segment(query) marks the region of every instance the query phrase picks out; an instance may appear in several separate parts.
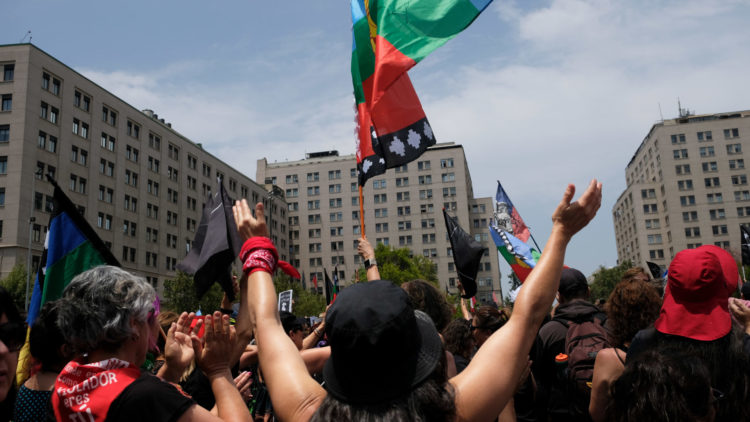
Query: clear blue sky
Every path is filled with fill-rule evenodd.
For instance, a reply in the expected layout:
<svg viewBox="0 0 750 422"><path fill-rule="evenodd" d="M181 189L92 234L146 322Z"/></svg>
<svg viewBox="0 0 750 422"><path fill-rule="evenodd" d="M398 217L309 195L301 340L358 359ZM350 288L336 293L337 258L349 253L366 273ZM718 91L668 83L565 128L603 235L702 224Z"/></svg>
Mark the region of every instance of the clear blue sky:
<svg viewBox="0 0 750 422"><path fill-rule="evenodd" d="M625 187L624 168L662 109L664 118L676 117L678 96L684 106L701 113L750 109L750 84L746 83L750 62L746 41L750 40L750 5L749 1L565 0L543 1L494 1L470 28L419 64L410 74L438 140L464 144L477 196L493 196L499 178L540 244L546 242L552 211L569 181L583 187L594 176L604 182L604 203L595 221L572 242L565 262L589 274L600 265L613 266L617 260L611 212L614 202ZM137 107L153 109L186 136L254 178L256 159L266 156L271 162L302 159L304 152L336 148L343 154L354 153L352 98L349 65L351 46L349 5L347 1L268 2L231 0L219 2L131 0L127 2L18 0L4 3L0 43L18 43L30 29L34 44Z"/></svg>

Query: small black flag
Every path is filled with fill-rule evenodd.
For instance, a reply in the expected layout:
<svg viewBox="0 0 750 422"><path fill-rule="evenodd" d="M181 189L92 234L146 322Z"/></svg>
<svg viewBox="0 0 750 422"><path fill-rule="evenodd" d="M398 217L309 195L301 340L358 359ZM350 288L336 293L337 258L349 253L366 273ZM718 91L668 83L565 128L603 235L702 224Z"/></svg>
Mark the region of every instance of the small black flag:
<svg viewBox="0 0 750 422"><path fill-rule="evenodd" d="M742 261L742 265L750 265L750 230L746 226L741 224L740 226L741 232L741 247Z"/></svg>
<svg viewBox="0 0 750 422"><path fill-rule="evenodd" d="M232 209L233 204L223 186L223 181L219 180L219 192L210 195L203 209L203 214L190 252L176 267L187 274L193 274L198 298L202 297L208 290L214 282L218 282L231 301L235 297L232 279L231 266L241 247L238 231L234 219Z"/></svg>
<svg viewBox="0 0 750 422"><path fill-rule="evenodd" d="M661 280L662 278L662 271L661 267L657 264L653 262L649 261L645 262L647 263L648 267L653 279Z"/></svg>
<svg viewBox="0 0 750 422"><path fill-rule="evenodd" d="M459 279L464 289L464 298L469 298L475 295L477 290L476 277L479 270L480 262L486 248L474 239L459 226L455 217L450 217L444 209L443 210L445 221L453 253L452 253Z"/></svg>

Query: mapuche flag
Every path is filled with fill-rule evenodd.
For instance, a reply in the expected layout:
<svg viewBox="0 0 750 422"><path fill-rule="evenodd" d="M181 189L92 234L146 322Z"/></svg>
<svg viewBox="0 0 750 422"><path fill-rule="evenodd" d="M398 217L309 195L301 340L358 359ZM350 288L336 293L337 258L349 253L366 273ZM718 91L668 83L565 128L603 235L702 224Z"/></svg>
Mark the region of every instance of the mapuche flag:
<svg viewBox="0 0 750 422"><path fill-rule="evenodd" d="M53 211L50 217L48 232L45 239L45 245L38 273L35 281L27 319L28 324L32 325L42 305L47 302L60 298L64 289L76 275L99 265L107 264L120 267L120 264L109 249L79 212L77 208L51 177L47 176L54 187L53 199L54 203Z"/></svg>
<svg viewBox="0 0 750 422"><path fill-rule="evenodd" d="M77 208L51 177L47 177L54 187L53 200L53 210L51 214L44 246L29 305L27 320L29 328L33 325L43 304L60 298L64 289L76 275L100 265L111 265L119 267L121 265L106 245L80 213ZM30 360L28 338L27 332L27 341L20 353L17 374L19 380L27 379Z"/></svg>
<svg viewBox="0 0 750 422"><path fill-rule="evenodd" d="M444 208L443 213L450 243L453 257L459 279L464 289L464 298L468 298L472 297L476 294L477 288L476 278L479 268L481 259L487 249L473 238L458 225L456 218L448 215Z"/></svg>
<svg viewBox="0 0 750 422"><path fill-rule="evenodd" d="M522 219L519 213L502 187L498 180L498 186L496 194L496 220L501 229L511 232L514 236L523 242L527 242L530 236L529 230Z"/></svg>
<svg viewBox="0 0 750 422"><path fill-rule="evenodd" d="M373 176L384 173L387 168L397 167L415 159L428 147L435 144L435 138L407 73L410 68L471 24L492 0L351 0L353 46L351 69L356 104L358 147L356 153L360 185Z"/></svg>
<svg viewBox="0 0 750 422"><path fill-rule="evenodd" d="M540 256L538 252L511 234L495 225L490 226L490 232L499 252L508 263L520 281L523 282L535 266Z"/></svg>
<svg viewBox="0 0 750 422"><path fill-rule="evenodd" d="M191 249L187 256L177 265L178 269L186 273L193 275L198 298L203 296L216 281L232 301L235 297L231 270L231 266L241 247L238 231L233 215L232 208L233 204L223 186L223 181L219 180L219 192L210 195L203 209L202 217Z"/></svg>

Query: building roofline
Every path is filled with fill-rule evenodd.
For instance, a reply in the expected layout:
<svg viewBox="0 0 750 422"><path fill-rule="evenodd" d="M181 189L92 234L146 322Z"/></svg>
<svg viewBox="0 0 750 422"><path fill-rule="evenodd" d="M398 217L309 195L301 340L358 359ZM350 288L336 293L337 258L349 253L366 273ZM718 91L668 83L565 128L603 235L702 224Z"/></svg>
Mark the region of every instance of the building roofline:
<svg viewBox="0 0 750 422"><path fill-rule="evenodd" d="M38 51L87 81L116 98L118 100L130 107L144 117L160 125L163 129L172 133L176 136L200 149L205 154L221 162L232 170L246 177L252 182L258 185L259 187L264 188L264 185L259 183L249 176L230 165L224 160L220 158L203 148L202 144L191 140L165 123L163 123L158 119L148 115L143 110L139 110L131 104L120 97L61 61L32 43L17 43L15 44L0 44L0 48L23 46L27 46Z"/></svg>
<svg viewBox="0 0 750 422"><path fill-rule="evenodd" d="M661 121L653 124L648 132L626 166L626 169L633 163L636 157L652 134L657 127L685 124L698 123L709 120L716 120L736 118L750 117L750 110L743 110L737 111L696 115L690 115Z"/></svg>
<svg viewBox="0 0 750 422"><path fill-rule="evenodd" d="M349 154L345 155L335 155L301 159L299 160L270 163L265 157L262 159L266 159L267 166L271 168L278 168L317 163L328 162L333 162L355 160L355 154ZM426 149L431 151L438 150L458 148L464 149L461 144L456 144L453 142L447 142L443 143L439 143ZM306 156L310 154L315 154L313 153L306 153Z"/></svg>

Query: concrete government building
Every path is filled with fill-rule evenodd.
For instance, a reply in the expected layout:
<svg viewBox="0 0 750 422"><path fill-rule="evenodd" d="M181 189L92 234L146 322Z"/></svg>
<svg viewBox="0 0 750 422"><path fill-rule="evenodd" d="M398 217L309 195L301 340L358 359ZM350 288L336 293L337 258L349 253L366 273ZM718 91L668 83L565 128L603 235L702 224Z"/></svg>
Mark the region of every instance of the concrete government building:
<svg viewBox="0 0 750 422"><path fill-rule="evenodd" d="M488 225L493 215L494 198L475 198L463 147L452 143L441 143L430 148L416 160L368 180L363 190L366 236L374 248L379 243L396 247L407 247L414 253L429 257L436 265L441 288L456 294L457 275L442 213L443 207L456 217L461 227L487 247L488 251L482 261L477 278L479 301L491 302L493 290L500 299L500 274L497 251L489 235ZM359 199L355 155L340 156L336 150L307 154L304 160L269 163L265 158L258 160L256 180L279 187L286 196L292 264L304 274L309 289L314 275L322 282L324 266L330 274L337 264L341 283L353 280L355 271L363 265L357 253L357 241L361 236Z"/></svg>
<svg viewBox="0 0 750 422"><path fill-rule="evenodd" d="M178 132L151 110L140 111L43 51L30 44L0 45L0 209L0 277L7 275L15 264L30 261L32 270L38 268L52 205L53 186L40 175L51 173L125 268L143 276L160 289L163 279L175 276L175 266L189 250L201 217L202 205L210 191L217 188L217 177L222 177L230 197L266 202L272 235L284 260L288 249L286 205L282 197L274 196L238 170L232 168Z"/></svg>
<svg viewBox="0 0 750 422"><path fill-rule="evenodd" d="M750 186L748 182L749 161L746 166L744 155L750 146L745 145L750 135L750 111L743 111L701 115L693 115L681 109L680 117L654 124L626 167L627 188L619 197L613 209L613 216L619 262L630 261L645 268L646 261L652 261L665 268L678 251L703 245L716 245L728 250L739 260L740 254L740 225L750 224Z"/></svg>

